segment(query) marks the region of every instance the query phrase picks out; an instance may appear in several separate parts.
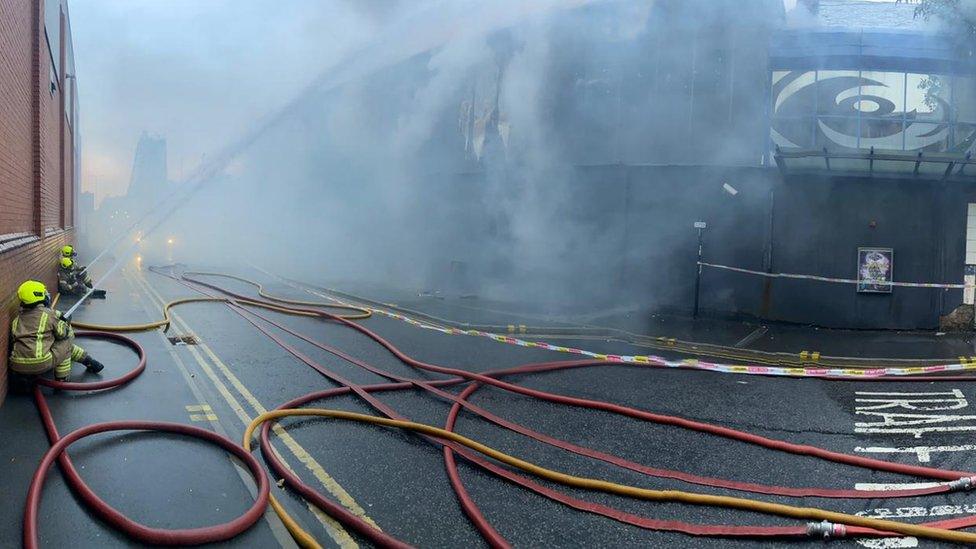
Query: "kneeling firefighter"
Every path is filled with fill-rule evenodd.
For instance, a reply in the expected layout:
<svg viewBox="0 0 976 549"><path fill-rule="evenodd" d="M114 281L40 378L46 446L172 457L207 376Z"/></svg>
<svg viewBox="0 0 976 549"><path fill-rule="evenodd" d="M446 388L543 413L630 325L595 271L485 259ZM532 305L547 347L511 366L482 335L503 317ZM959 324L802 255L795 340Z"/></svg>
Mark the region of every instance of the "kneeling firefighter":
<svg viewBox="0 0 976 549"><path fill-rule="evenodd" d="M88 289L93 291L91 297L98 298L105 298L106 294L105 290L92 290L92 283L85 267L81 265L75 260L77 253L71 245L66 245L61 248L60 255L61 255L58 272L59 292L69 295L83 295Z"/></svg>
<svg viewBox="0 0 976 549"><path fill-rule="evenodd" d="M105 290L93 289L91 279L73 259L65 257L61 259L58 274L58 282L59 292L68 295L82 295L91 289L92 297L97 298L104 298L106 294Z"/></svg>
<svg viewBox="0 0 976 549"><path fill-rule="evenodd" d="M92 282L87 273L82 273L71 257L63 257L60 261L58 273L58 288L61 293L71 295L83 294L92 287Z"/></svg>
<svg viewBox="0 0 976 549"><path fill-rule="evenodd" d="M80 347L74 344L74 335L69 318L51 308L51 297L43 283L31 280L22 283L18 290L18 296L21 302L19 313L14 319L11 325L11 353L9 359L10 370L23 376L34 376L43 374L53 369L55 380L64 381L69 377L73 361L85 365L87 370L94 373L100 372L105 366L91 357Z"/></svg>

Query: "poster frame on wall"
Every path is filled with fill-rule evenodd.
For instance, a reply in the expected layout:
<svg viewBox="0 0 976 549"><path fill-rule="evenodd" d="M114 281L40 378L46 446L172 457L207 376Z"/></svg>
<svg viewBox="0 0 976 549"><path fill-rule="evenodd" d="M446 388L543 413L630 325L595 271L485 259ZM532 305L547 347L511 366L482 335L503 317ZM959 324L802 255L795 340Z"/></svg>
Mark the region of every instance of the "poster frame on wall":
<svg viewBox="0 0 976 549"><path fill-rule="evenodd" d="M883 294L888 294L892 293L893 269L894 265L893 260L893 249L882 247L857 247L857 262L856 266L857 274L857 293ZM863 276L867 270L868 254L881 254L886 258L888 266L886 276L880 279L870 278Z"/></svg>

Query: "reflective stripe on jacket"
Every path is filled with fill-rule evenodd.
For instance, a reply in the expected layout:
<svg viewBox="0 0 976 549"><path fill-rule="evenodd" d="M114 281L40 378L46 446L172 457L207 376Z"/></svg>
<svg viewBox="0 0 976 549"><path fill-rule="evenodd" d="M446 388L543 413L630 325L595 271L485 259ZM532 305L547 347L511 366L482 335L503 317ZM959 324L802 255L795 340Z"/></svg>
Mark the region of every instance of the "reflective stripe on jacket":
<svg viewBox="0 0 976 549"><path fill-rule="evenodd" d="M11 362L18 365L29 366L41 365L50 362L52 358L52 347L56 341L73 337L73 333L69 324L60 318L60 314L48 307L40 305L32 308L21 308L19 314L13 321L11 325L11 334L12 348L10 358Z"/></svg>

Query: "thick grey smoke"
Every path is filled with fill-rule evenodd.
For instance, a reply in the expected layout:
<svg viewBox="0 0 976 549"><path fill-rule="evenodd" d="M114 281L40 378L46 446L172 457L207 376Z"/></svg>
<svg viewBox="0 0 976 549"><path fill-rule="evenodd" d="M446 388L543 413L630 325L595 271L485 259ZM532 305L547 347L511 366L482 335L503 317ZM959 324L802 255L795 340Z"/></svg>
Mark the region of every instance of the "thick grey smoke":
<svg viewBox="0 0 976 549"><path fill-rule="evenodd" d="M768 30L783 19L782 1L534 1L528 2L354 2L343 4L362 27L376 32L334 57L301 56L310 85L285 85L297 100L269 101L259 133L198 194L159 229L157 248L146 245L147 260L238 266L246 262L312 282L372 282L401 288L529 299L551 305L665 298L675 283L672 264L693 265L693 257L686 257L702 183L713 193L712 219L736 217L722 200L749 200L749 181L732 181L744 194L736 199L722 190L723 176L691 186L656 175L640 175L641 166L721 165L760 166L764 161L763 121L756 116L740 116L743 105L764 103L742 83L766 78L765 67L749 67L749 60L765 50ZM196 99L186 88L165 109L173 114ZM206 108L197 104L187 111L207 121ZM171 251L160 243L171 236L179 243ZM650 281L642 273L651 264L658 278ZM276 44L261 45L270 59Z"/></svg>

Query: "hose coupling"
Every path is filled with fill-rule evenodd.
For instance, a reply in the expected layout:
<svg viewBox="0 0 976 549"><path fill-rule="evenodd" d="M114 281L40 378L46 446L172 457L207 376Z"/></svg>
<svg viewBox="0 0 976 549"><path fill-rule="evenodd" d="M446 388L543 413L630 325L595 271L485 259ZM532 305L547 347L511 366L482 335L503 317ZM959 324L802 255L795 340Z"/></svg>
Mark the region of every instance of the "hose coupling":
<svg viewBox="0 0 976 549"><path fill-rule="evenodd" d="M949 482L947 485L951 492L972 490L976 485L976 477L970 476L968 477L963 477L954 481Z"/></svg>
<svg viewBox="0 0 976 549"><path fill-rule="evenodd" d="M842 524L835 524L825 520L821 522L812 522L807 524L807 535L811 537L820 537L826 540L833 538L843 538L847 536L846 527Z"/></svg>

